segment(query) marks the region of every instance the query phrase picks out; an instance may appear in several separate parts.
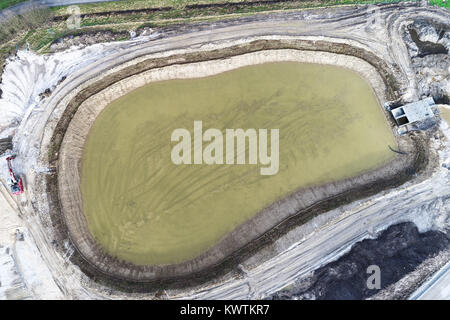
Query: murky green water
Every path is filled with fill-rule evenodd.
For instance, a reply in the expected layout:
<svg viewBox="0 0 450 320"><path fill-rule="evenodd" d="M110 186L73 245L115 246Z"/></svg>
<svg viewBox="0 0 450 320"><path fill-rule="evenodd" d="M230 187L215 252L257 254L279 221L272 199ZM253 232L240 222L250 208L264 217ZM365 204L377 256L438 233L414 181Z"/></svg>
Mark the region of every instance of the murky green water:
<svg viewBox="0 0 450 320"><path fill-rule="evenodd" d="M441 116L446 122L450 124L450 109L446 108L443 108L443 107L439 109Z"/></svg>
<svg viewBox="0 0 450 320"><path fill-rule="evenodd" d="M382 164L394 156L387 145L395 146L395 142L370 86L356 74L348 70L337 67L287 62L246 67L211 77L187 80L174 80L150 84L115 101L99 115L86 142L82 172L82 187L84 211L92 234L109 254L137 264L168 264L181 262L197 256L215 244L223 236L267 206L299 188L352 176ZM171 133L175 128L186 128L193 132L193 120L203 120L203 129L218 128L223 131L227 128L280 128L280 166L277 175L261 176L258 165L174 165L170 158L172 146Z"/></svg>

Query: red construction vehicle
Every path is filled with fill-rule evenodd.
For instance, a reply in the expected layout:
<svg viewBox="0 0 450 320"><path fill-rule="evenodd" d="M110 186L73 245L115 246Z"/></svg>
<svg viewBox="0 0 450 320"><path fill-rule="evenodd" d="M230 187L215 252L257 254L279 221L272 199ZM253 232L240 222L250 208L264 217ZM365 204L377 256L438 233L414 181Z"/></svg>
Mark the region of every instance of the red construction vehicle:
<svg viewBox="0 0 450 320"><path fill-rule="evenodd" d="M23 181L21 177L18 178L20 179L17 179L12 168L12 166L11 162L15 157L15 155L11 156L6 158L7 163L8 161L8 166L10 177L8 180L8 184L13 194L16 195L22 194L24 191Z"/></svg>

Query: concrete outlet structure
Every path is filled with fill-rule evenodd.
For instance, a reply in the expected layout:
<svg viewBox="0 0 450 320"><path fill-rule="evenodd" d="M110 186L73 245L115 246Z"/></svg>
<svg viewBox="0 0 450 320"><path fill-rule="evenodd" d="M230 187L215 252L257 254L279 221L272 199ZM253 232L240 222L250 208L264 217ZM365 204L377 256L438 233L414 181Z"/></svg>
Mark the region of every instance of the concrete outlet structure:
<svg viewBox="0 0 450 320"><path fill-rule="evenodd" d="M434 114L431 108L435 103L432 97L428 97L428 98L401 106L391 110L392 115L394 118L398 126L400 127L420 121L422 121L428 118L434 117Z"/></svg>

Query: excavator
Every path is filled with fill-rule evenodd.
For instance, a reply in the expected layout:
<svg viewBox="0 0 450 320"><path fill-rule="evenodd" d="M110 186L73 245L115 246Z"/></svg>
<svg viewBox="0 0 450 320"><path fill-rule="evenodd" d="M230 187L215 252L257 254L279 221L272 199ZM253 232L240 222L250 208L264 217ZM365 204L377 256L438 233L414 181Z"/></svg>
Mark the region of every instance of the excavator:
<svg viewBox="0 0 450 320"><path fill-rule="evenodd" d="M23 193L24 191L23 181L21 177L20 176L18 180L12 168L12 160L17 156L13 155L13 156L7 157L6 160L8 162L8 166L10 177L8 180L8 186L10 187L11 191L14 195L18 195Z"/></svg>

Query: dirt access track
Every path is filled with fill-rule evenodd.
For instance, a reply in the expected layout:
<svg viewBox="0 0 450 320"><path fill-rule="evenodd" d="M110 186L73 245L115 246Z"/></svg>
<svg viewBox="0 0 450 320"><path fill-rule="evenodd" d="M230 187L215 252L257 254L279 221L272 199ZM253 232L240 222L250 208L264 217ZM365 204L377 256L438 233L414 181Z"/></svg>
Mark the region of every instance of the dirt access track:
<svg viewBox="0 0 450 320"><path fill-rule="evenodd" d="M46 124L42 132L40 165L57 169L56 173L35 176L33 194L45 189L46 193L41 195L49 205L52 225L48 227L62 252L71 243L76 250L70 259L91 277L126 290L145 291L161 287L184 287L208 281L235 268L239 264L293 228L319 214L353 201L399 185L416 176L409 173L426 172L425 168L433 165L427 146L427 136L423 134L412 134L397 138L398 148L408 154L399 156L383 167L355 178L305 190L299 190L285 199L274 204L226 236L214 247L192 261L173 266L137 266L117 260L104 253L89 234L83 214L78 184L80 177L80 159L85 137L96 116L112 97L124 94L133 88L158 79L167 69L177 70L178 66L196 66L190 71L200 71L205 60L219 73L224 64L233 69L232 64L250 57L249 64L254 57L271 57L272 61L288 60L295 56L301 61L344 65L364 75L373 87L380 101L418 98L417 86L406 47L401 38L406 26L419 16L444 22L450 18L446 11L409 4L380 6L376 11L356 6L253 16L248 18L181 27L179 32L155 41L123 48L120 52L106 57L67 77L44 103L49 111ZM387 113L385 118L392 124Z"/></svg>

